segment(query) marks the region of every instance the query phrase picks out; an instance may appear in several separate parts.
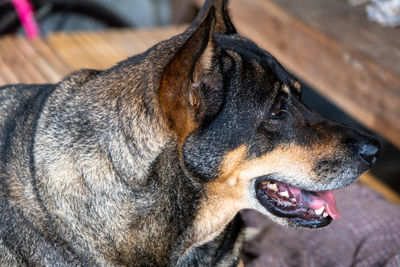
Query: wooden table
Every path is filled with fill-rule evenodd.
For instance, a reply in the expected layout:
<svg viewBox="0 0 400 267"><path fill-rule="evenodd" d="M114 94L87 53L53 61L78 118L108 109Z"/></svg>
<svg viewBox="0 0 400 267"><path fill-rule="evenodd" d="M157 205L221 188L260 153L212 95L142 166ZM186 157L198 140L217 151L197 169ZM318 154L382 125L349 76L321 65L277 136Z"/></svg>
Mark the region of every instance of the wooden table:
<svg viewBox="0 0 400 267"><path fill-rule="evenodd" d="M0 37L0 86L9 83L53 83L57 82L64 76L74 70L84 68L105 69L126 58L144 51L159 41L170 37L183 31L184 27L171 27L163 29L129 30L119 30L104 32L93 32L59 33L51 34L47 38L30 41L21 36L10 36Z"/></svg>
<svg viewBox="0 0 400 267"><path fill-rule="evenodd" d="M365 126L380 134L400 149L400 28L385 28L375 23L368 21L364 9L352 7L344 0L230 0L230 8L234 23L241 34L250 38L277 58L289 70L316 90ZM204 0L190 0L199 7L203 4ZM183 0L172 0L178 2Z"/></svg>
<svg viewBox="0 0 400 267"><path fill-rule="evenodd" d="M54 83L59 81L64 76L70 72L82 68L107 69L117 62L144 51L152 45L159 41L170 37L183 31L184 27L179 27L169 27L161 29L131 30L118 30L103 32L91 32L61 33L51 34L47 38L30 41L20 36L6 36L0 38L0 86L5 84L14 83ZM370 174L367 174L362 177L361 181L377 190L390 200L394 202L400 203L400 197L385 185Z"/></svg>

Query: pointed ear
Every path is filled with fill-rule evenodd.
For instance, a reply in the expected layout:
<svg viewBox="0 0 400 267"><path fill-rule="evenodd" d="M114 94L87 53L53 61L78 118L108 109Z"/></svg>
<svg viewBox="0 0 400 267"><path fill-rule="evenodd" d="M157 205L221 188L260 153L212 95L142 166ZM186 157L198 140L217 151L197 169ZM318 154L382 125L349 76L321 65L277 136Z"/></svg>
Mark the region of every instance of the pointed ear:
<svg viewBox="0 0 400 267"><path fill-rule="evenodd" d="M172 60L164 70L161 79L159 97L161 107L168 120L169 125L177 134L181 142L191 133L201 125L203 119L215 108L208 108L210 101L207 99L216 97L221 99L219 91L223 91L222 78L218 78L218 74L211 74L213 68L215 48L212 38L212 30L215 23L215 15L214 8L211 8L207 17L197 28L179 51L177 52Z"/></svg>
<svg viewBox="0 0 400 267"><path fill-rule="evenodd" d="M213 31L222 34L236 34L237 32L230 18L228 8L228 0L207 0L199 12L192 24L191 27L195 27L203 22L210 12L211 8L215 10L215 23Z"/></svg>

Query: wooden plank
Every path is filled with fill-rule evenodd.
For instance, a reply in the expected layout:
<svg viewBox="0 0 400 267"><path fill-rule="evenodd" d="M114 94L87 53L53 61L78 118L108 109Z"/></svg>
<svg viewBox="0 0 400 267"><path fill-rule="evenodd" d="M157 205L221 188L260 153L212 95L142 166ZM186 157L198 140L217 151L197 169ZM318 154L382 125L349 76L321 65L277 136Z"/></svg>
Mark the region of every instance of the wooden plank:
<svg viewBox="0 0 400 267"><path fill-rule="evenodd" d="M36 72L40 74L40 80L35 81L38 83L45 83L49 82L54 83L59 81L62 77L53 67L48 64L40 54L38 54L31 42L21 36L12 39L12 42L15 46L19 52L21 54L29 61Z"/></svg>
<svg viewBox="0 0 400 267"><path fill-rule="evenodd" d="M71 33L67 35L64 33L56 33L49 36L47 42L56 55L68 64L72 69L89 68L105 69L110 67L120 61L137 54L143 52L159 41L169 38L183 30L183 26L179 27L171 27L156 29L118 30L110 31L106 33L98 32L83 32Z"/></svg>
<svg viewBox="0 0 400 267"><path fill-rule="evenodd" d="M366 57L368 49L358 50L354 47L349 47L343 39L337 40L319 28L313 24L309 25L296 17L291 11L289 2L285 2L287 10L277 4L279 0L232 0L230 6L235 24L240 32L254 41L273 55L288 69L338 106L367 127L383 136L395 145L400 148L400 77L393 70L399 66L388 69L378 63L384 62L374 60L384 52L379 52L374 56ZM289 1L299 7L305 2L313 0ZM314 5L323 5L328 0L318 1ZM391 50L392 54L397 54L396 50ZM306 17L306 11L313 13L309 9L304 12ZM199 4L202 0L194 0ZM395 37L389 40L399 40ZM321 14L320 19L324 18Z"/></svg>
<svg viewBox="0 0 400 267"><path fill-rule="evenodd" d="M55 80L55 82L59 81L63 77L69 73L70 73L72 69L56 55L49 46L45 43L43 39L37 38L29 41L29 45L34 49L37 54L44 62L48 67L44 66L43 69L49 68L48 72L50 76L55 76L53 77L49 77L49 81Z"/></svg>
<svg viewBox="0 0 400 267"><path fill-rule="evenodd" d="M155 28L153 32L152 30L152 34L157 38L154 39L156 43L160 41L168 39L172 37L185 31L188 26L189 25L177 25L179 26L160 28Z"/></svg>
<svg viewBox="0 0 400 267"><path fill-rule="evenodd" d="M2 77L1 72L1 66L0 68L0 86L7 84L6 83L5 79Z"/></svg>
<svg viewBox="0 0 400 267"><path fill-rule="evenodd" d="M365 173L367 174L362 175L359 181L363 184L364 184L368 186L383 195L387 200L392 202L395 203L400 204L400 195L398 194L371 174L369 173Z"/></svg>
<svg viewBox="0 0 400 267"><path fill-rule="evenodd" d="M4 61L1 54L0 55L0 74L2 82L0 85L11 84L19 83L20 81L18 78L10 68L7 63L7 62ZM0 41L1 43L1 39ZM0 48L1 50L1 46Z"/></svg>
<svg viewBox="0 0 400 267"><path fill-rule="evenodd" d="M41 39L29 41L20 36L7 36L0 39L0 47L2 48L0 54L0 80L1 84L23 83L38 83L57 82L65 75L71 71L58 59L54 55L49 48L45 45Z"/></svg>
<svg viewBox="0 0 400 267"><path fill-rule="evenodd" d="M138 34L139 30L124 30L120 31L112 31L110 34L117 44L118 43L121 49L131 56L138 54L143 52L150 47L151 43L146 43L146 41L142 40ZM108 35L110 33L107 33L107 37Z"/></svg>
<svg viewBox="0 0 400 267"><path fill-rule="evenodd" d="M0 41L0 51L4 51L7 52L1 55L1 56L6 65L10 66L11 69L18 69L18 72L14 73L20 83L41 83L45 81L44 77L34 68L31 63L17 48L13 39L9 36L4 36Z"/></svg>
<svg viewBox="0 0 400 267"><path fill-rule="evenodd" d="M144 51L145 51L158 42L162 40L158 37L158 39L154 34L154 30L152 31L148 31L144 29L140 29L131 33L135 35L133 36L137 41L144 53Z"/></svg>
<svg viewBox="0 0 400 267"><path fill-rule="evenodd" d="M145 49L142 45L138 43L138 39L136 35L134 34L133 34L132 30L120 30L118 31L113 31L105 33L101 35L102 38L106 38L111 40L113 46L118 46L118 49L119 47L121 53L126 53L127 57L143 52Z"/></svg>
<svg viewBox="0 0 400 267"><path fill-rule="evenodd" d="M72 69L75 70L83 68L99 68L99 62L96 60L88 53L89 49L73 38L73 34L55 33L56 34L49 35L46 41L54 53Z"/></svg>
<svg viewBox="0 0 400 267"><path fill-rule="evenodd" d="M4 38L5 37L1 38L0 39L0 74L5 82L5 84L18 83L20 82L20 80L12 70L12 66L9 65L10 58L13 57L13 52L8 49L8 48L3 46Z"/></svg>
<svg viewBox="0 0 400 267"><path fill-rule="evenodd" d="M103 45L101 44L97 44L89 35L90 33L86 34L82 34L76 33L74 34L70 34L69 36L72 40L76 41L79 46L84 53L88 55L87 56L91 58L90 62L91 68L104 69L111 67L112 63L109 62L109 57L105 50L103 54L101 50L104 49Z"/></svg>
<svg viewBox="0 0 400 267"><path fill-rule="evenodd" d="M118 62L127 58L133 54L136 51L128 52L123 48L127 46L128 45L124 45L125 42L121 39L117 40L117 38L113 38L113 36L117 37L119 35L117 32L113 31L114 35L109 34L107 32L103 32L99 33L93 35L93 39L94 37L98 43L103 43L104 47L105 47L106 51L110 51L110 57L115 61L111 64L113 65L117 62Z"/></svg>
<svg viewBox="0 0 400 267"><path fill-rule="evenodd" d="M105 69L130 56L143 52L157 42L170 37L183 31L183 26L181 27L169 27L162 29L117 30L108 32L80 32L67 34L63 33L52 34L44 41L40 39L29 41L22 37L16 36L7 36L0 39L0 81L0 85L12 83L33 83L56 82L73 70L84 68L88 68Z"/></svg>
<svg viewBox="0 0 400 267"><path fill-rule="evenodd" d="M353 7L349 5L347 0L305 0L301 1L283 0L274 0L272 1L289 12L304 23L323 33L333 39L358 52L375 63L392 72L398 77L400 77L400 28L391 28L383 27L377 23L369 21L365 11L364 6L357 7Z"/></svg>

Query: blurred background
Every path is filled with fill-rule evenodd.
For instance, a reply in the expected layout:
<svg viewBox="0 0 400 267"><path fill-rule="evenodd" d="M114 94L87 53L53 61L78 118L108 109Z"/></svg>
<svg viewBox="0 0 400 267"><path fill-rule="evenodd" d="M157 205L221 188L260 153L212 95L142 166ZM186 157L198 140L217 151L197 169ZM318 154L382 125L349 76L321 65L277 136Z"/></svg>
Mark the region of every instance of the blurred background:
<svg viewBox="0 0 400 267"><path fill-rule="evenodd" d="M232 0L231 5L234 21L240 33L248 37L273 54L290 71L304 81L303 99L306 103L327 117L351 125L378 137L382 144L382 153L371 173L389 189L400 192L400 47L400 5L399 0L387 1L380 6L379 1L353 0ZM203 1L197 0L49 0L18 1L0 0L0 36L21 35L27 34L21 15L27 7L22 5L30 2L40 35L44 38L61 32L104 31L119 29L138 29L176 25L187 25L192 20ZM10 61L3 46L0 56L4 62Z"/></svg>

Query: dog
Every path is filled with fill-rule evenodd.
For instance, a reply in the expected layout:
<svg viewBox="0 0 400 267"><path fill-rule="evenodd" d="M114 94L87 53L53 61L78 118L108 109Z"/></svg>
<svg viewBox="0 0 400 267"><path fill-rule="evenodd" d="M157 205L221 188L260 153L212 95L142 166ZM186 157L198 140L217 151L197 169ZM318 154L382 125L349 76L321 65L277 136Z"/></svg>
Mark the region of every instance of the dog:
<svg viewBox="0 0 400 267"><path fill-rule="evenodd" d="M181 34L155 45L144 53L132 57L107 70L80 70L69 75L57 84L9 85L0 88L0 140L1 144L0 199L0 266L235 266L240 264L239 255L243 238L243 223L238 212L243 209L255 209L283 225L313 228L326 226L334 219L340 218L332 191L349 185L374 164L379 153L379 143L374 139L342 124L326 119L305 105L301 99L301 84L268 53L249 40L239 35L231 21L226 0L208 0L192 24Z"/></svg>

